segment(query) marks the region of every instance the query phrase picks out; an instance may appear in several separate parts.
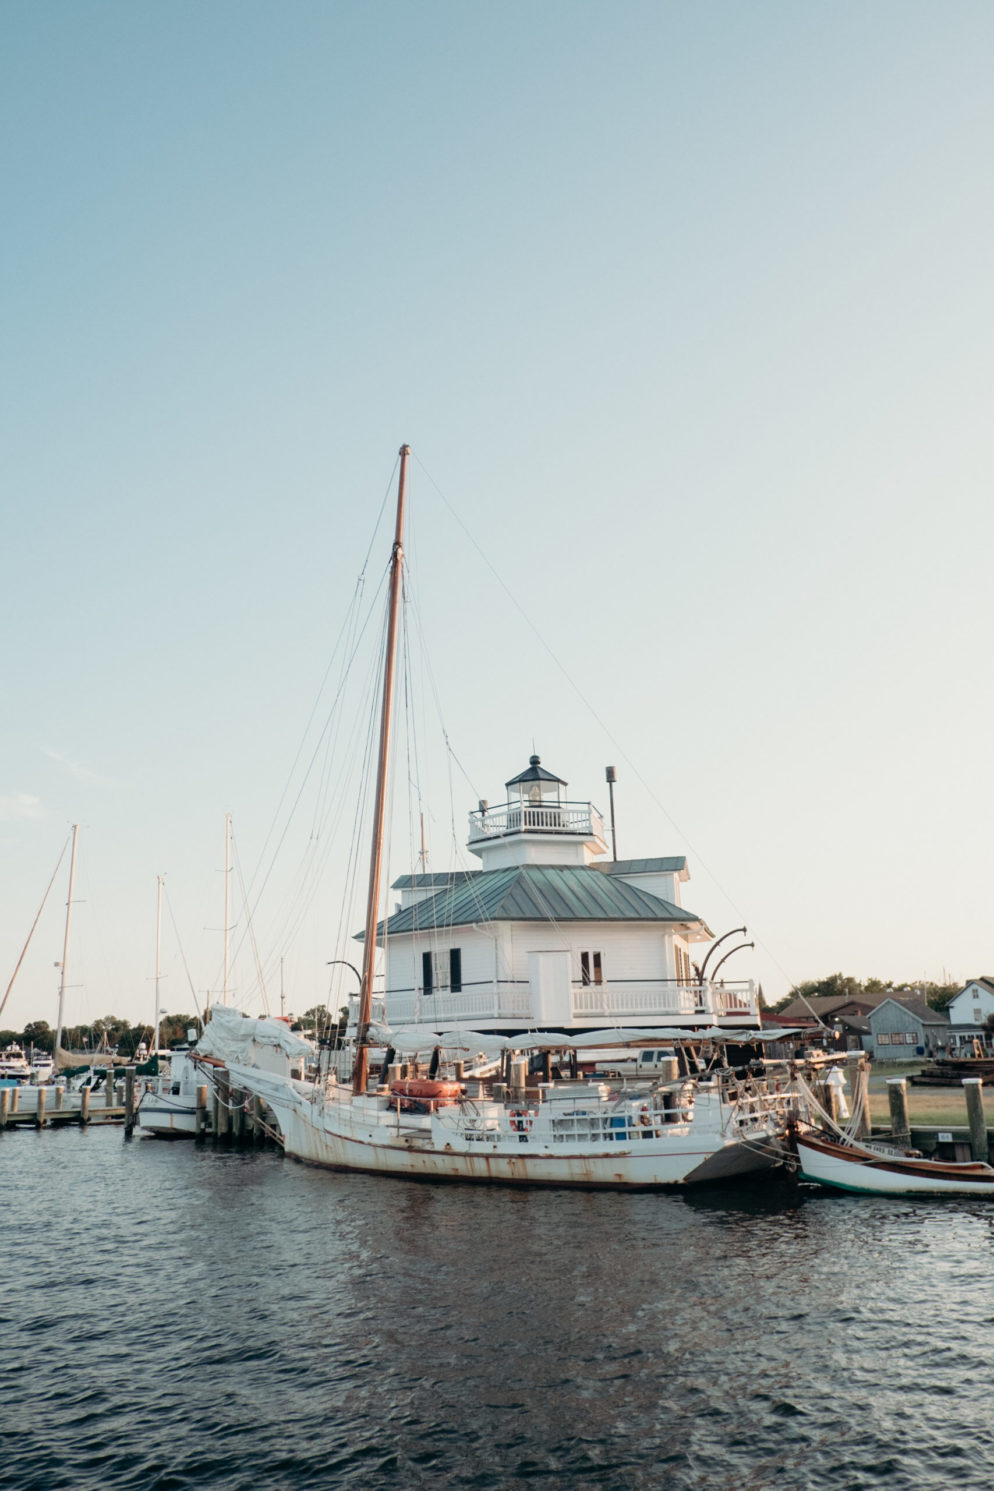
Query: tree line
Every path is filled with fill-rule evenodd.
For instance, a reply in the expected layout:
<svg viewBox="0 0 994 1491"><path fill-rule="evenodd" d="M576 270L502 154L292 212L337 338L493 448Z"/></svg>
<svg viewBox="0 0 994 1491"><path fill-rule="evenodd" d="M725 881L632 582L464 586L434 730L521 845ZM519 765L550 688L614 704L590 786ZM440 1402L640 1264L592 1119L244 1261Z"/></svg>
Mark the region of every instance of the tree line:
<svg viewBox="0 0 994 1491"><path fill-rule="evenodd" d="M150 1024L134 1024L118 1016L110 1015L88 1023L63 1028L62 1049L97 1053L110 1051L125 1057L134 1056L142 1042L149 1050L155 1045L156 1031ZM292 1028L319 1040L333 1038L343 1030L347 1019L347 1007L334 1016L326 1007L318 1006L305 1011L301 1017L288 1016ZM0 1030L0 1049L13 1043L50 1053L54 1050L55 1031L45 1020L29 1021L22 1030ZM192 1028L200 1035L204 1024L198 1016L179 1013L163 1015L159 1024L158 1038L163 1049L185 1043Z"/></svg>
<svg viewBox="0 0 994 1491"><path fill-rule="evenodd" d="M831 997L842 999L855 999L862 996L906 998L915 997L923 999L933 1009L944 1012L951 999L964 988L961 983L941 984L929 981L910 983L872 978L861 981L838 972L818 980L806 981L796 985L777 1003L767 1006L773 1014L779 1012L799 998Z"/></svg>

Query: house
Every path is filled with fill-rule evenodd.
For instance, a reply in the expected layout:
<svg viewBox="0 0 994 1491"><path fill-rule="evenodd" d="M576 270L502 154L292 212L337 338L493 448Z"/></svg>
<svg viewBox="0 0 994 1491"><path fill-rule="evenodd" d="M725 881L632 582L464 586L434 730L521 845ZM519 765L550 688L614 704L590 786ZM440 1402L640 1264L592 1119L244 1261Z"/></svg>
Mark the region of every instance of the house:
<svg viewBox="0 0 994 1491"><path fill-rule="evenodd" d="M782 1021L801 1025L809 1023L816 1026L820 1023L831 1026L835 1020L843 1020L850 1016L863 1018L884 999L889 996L885 994L874 995L859 994L803 997L797 998L778 1013Z"/></svg>
<svg viewBox="0 0 994 1491"><path fill-rule="evenodd" d="M385 951L384 1017L391 1027L427 1024L438 1030L457 1025L505 1035L538 1028L586 1032L622 1026L638 1028L758 1028L758 998L752 981L711 983L697 977L698 945L711 943L714 936L701 916L681 906L682 888L690 876L683 856L611 860L603 819L592 803L569 801L566 782L544 768L535 754L526 769L506 783L506 802L493 806L483 800L469 818L468 850L481 860L481 868L404 876L393 885L402 894L399 906L377 929L377 942Z"/></svg>
<svg viewBox="0 0 994 1491"><path fill-rule="evenodd" d="M934 1054L948 1043L949 1035L949 1018L946 1012L933 1009L923 999L913 996L901 998L890 996L884 998L868 1015L871 1041L870 1049L875 1059L883 1061L903 1061Z"/></svg>
<svg viewBox="0 0 994 1491"><path fill-rule="evenodd" d="M975 1038L990 1039L990 1033L986 1028L986 1020L994 1014L994 978L982 976L969 981L962 990L951 999L947 1008L950 1021L950 1043L959 1046L967 1045L971 1047Z"/></svg>

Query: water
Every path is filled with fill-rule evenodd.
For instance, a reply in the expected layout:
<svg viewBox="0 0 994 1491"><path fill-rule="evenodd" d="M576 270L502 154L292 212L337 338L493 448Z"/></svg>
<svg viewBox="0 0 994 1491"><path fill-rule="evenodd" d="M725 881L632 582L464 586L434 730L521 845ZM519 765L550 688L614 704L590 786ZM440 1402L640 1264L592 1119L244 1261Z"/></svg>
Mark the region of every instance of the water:
<svg viewBox="0 0 994 1491"><path fill-rule="evenodd" d="M859 1199L788 1188L625 1196L442 1187L317 1172L270 1154L221 1153L147 1140L124 1141L120 1128L9 1133L0 1138L3 1232L0 1345L4 1374L0 1485L23 1491L136 1488L146 1491L298 1491L302 1488L529 1488L694 1491L989 1487L994 1484L991 1361L993 1203Z"/></svg>

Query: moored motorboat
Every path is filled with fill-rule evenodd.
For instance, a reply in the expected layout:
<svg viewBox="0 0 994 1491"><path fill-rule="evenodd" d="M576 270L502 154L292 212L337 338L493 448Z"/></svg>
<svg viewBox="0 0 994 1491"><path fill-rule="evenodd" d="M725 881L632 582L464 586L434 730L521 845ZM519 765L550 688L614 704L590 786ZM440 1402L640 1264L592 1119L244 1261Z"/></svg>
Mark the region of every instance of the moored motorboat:
<svg viewBox="0 0 994 1491"><path fill-rule="evenodd" d="M981 1161L955 1162L929 1159L917 1153L816 1131L797 1133L796 1142L800 1178L833 1188L865 1194L916 1195L994 1196L994 1167Z"/></svg>
<svg viewBox="0 0 994 1491"><path fill-rule="evenodd" d="M29 1082L32 1074L30 1064L26 1057L22 1047L15 1042L8 1045L0 1053L0 1083L7 1085L16 1085Z"/></svg>

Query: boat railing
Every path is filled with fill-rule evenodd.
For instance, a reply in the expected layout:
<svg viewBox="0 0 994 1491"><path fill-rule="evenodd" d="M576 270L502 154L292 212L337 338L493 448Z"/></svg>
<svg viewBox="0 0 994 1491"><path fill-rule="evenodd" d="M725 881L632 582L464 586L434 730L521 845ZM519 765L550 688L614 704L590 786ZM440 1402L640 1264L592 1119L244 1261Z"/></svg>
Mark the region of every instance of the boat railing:
<svg viewBox="0 0 994 1491"><path fill-rule="evenodd" d="M469 838L470 843L517 833L557 834L604 838L604 819L592 803L567 802L536 804L508 804L473 812L469 816L470 831Z"/></svg>

